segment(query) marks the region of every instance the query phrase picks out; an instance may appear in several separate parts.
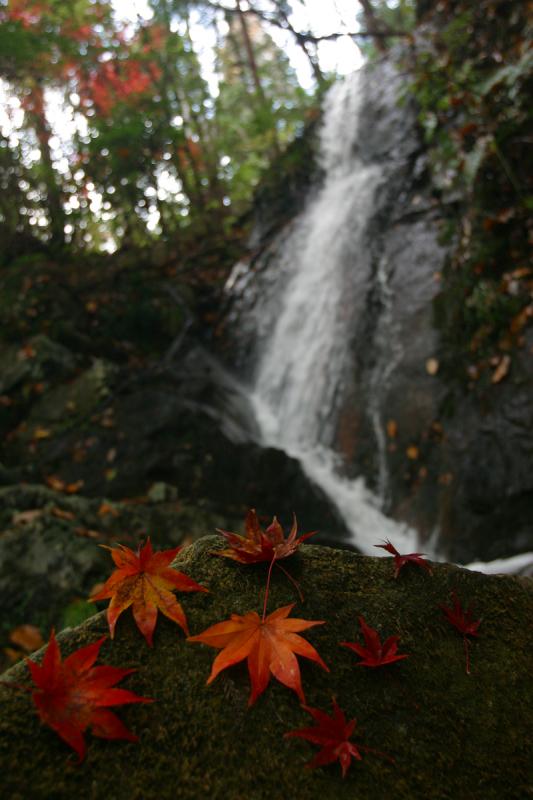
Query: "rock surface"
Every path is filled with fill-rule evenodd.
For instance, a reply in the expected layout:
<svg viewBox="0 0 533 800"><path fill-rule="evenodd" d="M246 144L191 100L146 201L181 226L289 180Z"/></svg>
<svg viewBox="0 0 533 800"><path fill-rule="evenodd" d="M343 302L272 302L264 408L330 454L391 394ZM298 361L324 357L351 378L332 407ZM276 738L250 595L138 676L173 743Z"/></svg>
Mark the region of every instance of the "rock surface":
<svg viewBox="0 0 533 800"><path fill-rule="evenodd" d="M187 307L187 289L151 268L126 263L118 256L113 262L92 266L83 263L66 270L36 257L32 263L13 264L0 278L2 297L0 304L0 433L5 439L0 461L0 485L42 484L87 497L129 502L144 497L156 482L172 485L180 505L197 508L201 518L210 513L215 524L227 528L240 525L248 508L256 506L261 513L280 515L286 524L295 510L303 527L319 528L324 534L343 527L325 496L310 483L297 462L280 451L261 448L256 442L257 431L246 393L200 342L199 330L191 331L193 314Z"/></svg>
<svg viewBox="0 0 533 800"><path fill-rule="evenodd" d="M79 766L74 755L53 732L40 724L28 694L1 685L0 772L3 795L11 800L72 800L196 800L200 797L261 800L276 798L354 798L412 800L522 800L533 795L533 751L530 730L532 710L533 582L528 579L486 576L447 565L435 565L433 577L408 566L395 581L391 559L376 559L312 545L285 563L305 593L305 602L294 609L294 616L327 621L307 634L330 668L330 674L301 658L303 684L309 705L329 710L332 696L357 722L354 741L391 755L394 764L369 751L342 780L338 764L312 771L303 768L317 749L305 741L283 739L283 733L309 723L294 694L274 680L252 709L247 709L249 678L243 664L223 672L209 688L205 684L215 651L202 645L186 643L179 628L161 617L150 649L126 613L118 623L115 641L104 643L100 662L139 670L123 682L124 687L158 700L153 705L121 708L118 715L141 737L139 743L109 742L87 735L87 760ZM246 567L210 556L210 551L223 545L218 537L204 538L183 551L174 564L210 589L210 594L182 596L192 634L235 613L259 609L267 570ZM358 667L351 652L338 646L340 641L359 639L357 616L361 615L384 636L398 634L408 660L375 671ZM448 603L452 589L482 620L478 637L471 645L472 675L465 675L463 641L438 610L438 603ZM106 633L105 615L99 614L77 628L64 631L58 639L64 656ZM294 602L294 588L275 569L269 610ZM19 664L3 676L8 681L29 684L27 668Z"/></svg>

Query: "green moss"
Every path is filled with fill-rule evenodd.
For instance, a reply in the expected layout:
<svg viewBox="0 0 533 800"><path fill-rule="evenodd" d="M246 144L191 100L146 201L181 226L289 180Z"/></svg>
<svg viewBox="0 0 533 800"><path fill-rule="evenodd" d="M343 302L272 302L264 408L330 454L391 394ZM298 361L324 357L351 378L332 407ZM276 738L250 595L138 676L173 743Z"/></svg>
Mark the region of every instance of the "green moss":
<svg viewBox="0 0 533 800"><path fill-rule="evenodd" d="M524 345L526 326L531 325L531 273L528 269L530 249L530 151L526 148L530 123L530 102L533 62L524 32L528 24L526 4L510 3L505 0L454 0L446 6L434 4L431 26L420 31L414 52L414 92L420 108L420 119L427 143L435 187L444 201L443 208L455 233L455 249L442 277L442 290L435 303L436 322L441 334L440 373L453 385L469 388L490 386L494 369L502 358Z"/></svg>
<svg viewBox="0 0 533 800"><path fill-rule="evenodd" d="M124 681L124 686L158 700L154 705L120 709L120 716L140 737L139 744L102 741L88 735L88 756L80 767L56 734L40 725L28 695L1 687L3 710L0 726L0 772L9 800L32 798L101 798L150 800L212 798L307 798L424 800L526 798L533 780L530 726L533 698L531 676L533 644L531 582L507 577L489 577L446 565L436 565L433 577L408 568L394 581L391 559L375 559L310 545L286 564L305 592L305 600L293 613L308 619L325 619L327 624L308 631L308 637L331 668L330 674L301 658L304 687L309 705L327 708L333 695L350 716L357 717L356 741L392 755L395 765L369 752L342 780L338 764L311 772L303 767L316 749L304 741L283 739L284 732L308 723L295 695L274 680L255 706L248 710L249 680L243 664L227 670L208 688L205 684L215 651L202 645L186 643L178 627L160 618L152 649L147 647L127 613L119 621L115 641L104 644L102 662L137 668L138 672ZM221 540L210 536L185 549L174 564L211 589L209 595L191 594L182 598L193 634L233 613L259 608L266 575L265 567L247 568L209 555ZM337 643L358 637L357 616L361 614L384 635L397 633L410 659L389 668L371 671L357 667L352 654ZM465 675L462 639L443 617L436 604L448 601L451 589L482 618L479 638L471 646L472 676ZM59 637L64 656L107 631L103 613ZM270 609L295 601L293 589L281 572L274 572ZM21 664L7 673L14 681L27 681L27 668Z"/></svg>

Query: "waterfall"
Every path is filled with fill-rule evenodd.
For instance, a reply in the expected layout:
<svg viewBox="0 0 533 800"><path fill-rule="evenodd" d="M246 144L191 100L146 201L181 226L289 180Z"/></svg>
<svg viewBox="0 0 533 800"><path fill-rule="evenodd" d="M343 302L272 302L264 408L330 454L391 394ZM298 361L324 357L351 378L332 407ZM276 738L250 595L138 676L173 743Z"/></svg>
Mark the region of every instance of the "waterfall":
<svg viewBox="0 0 533 800"><path fill-rule="evenodd" d="M393 230L395 222L383 198L391 195L390 173L407 162L412 124L398 108L396 71L385 69L372 87L374 111L369 124L365 118L367 70L360 71L331 87L325 99L318 157L323 176L320 186L311 193L302 212L266 245L251 270L245 261L236 265L226 287L230 296L238 299L229 318L239 335L241 365L248 374L247 394L256 418L259 444L280 449L299 460L307 476L324 491L344 519L355 546L364 554L386 555L373 547L388 537L402 553L420 549L416 531L385 516L380 510L387 496L389 482L387 450L390 446L385 424L391 376L409 364L405 332L399 329L394 303L398 304L397 260L393 249L372 259L369 246L372 221L381 214ZM359 479L348 478L343 457L337 452L340 415L354 401L350 394L358 378L364 391L360 393L373 436L376 495ZM471 568L488 572L531 573L533 552L489 562L472 562ZM437 245L432 243L430 252L422 246L410 251L413 262L431 271L438 262L431 258ZM439 559L439 532L436 528L421 548L433 559ZM359 330L357 352L369 354L363 369L355 373L353 338ZM376 113L376 96L380 98L381 110ZM430 303L430 291L422 302ZM367 326L358 324L363 316Z"/></svg>
<svg viewBox="0 0 533 800"><path fill-rule="evenodd" d="M364 242L368 221L374 210L374 193L383 179L382 168L375 163L364 163L357 146L357 127L363 99L363 72L357 72L347 79L334 85L326 97L319 146L319 159L324 175L322 186L297 219L277 257L275 285L256 314L263 332L256 353L251 398L264 444L282 449L299 460L308 476L321 487L337 507L352 534L354 544L364 553L379 554L372 546L390 537L401 551L414 550L417 542L416 533L384 516L379 508L379 499L366 488L362 479L351 480L342 475L340 459L333 449L336 417L346 373L350 368L350 339L353 328L354 273L367 257ZM384 437L377 406L372 411L378 442Z"/></svg>

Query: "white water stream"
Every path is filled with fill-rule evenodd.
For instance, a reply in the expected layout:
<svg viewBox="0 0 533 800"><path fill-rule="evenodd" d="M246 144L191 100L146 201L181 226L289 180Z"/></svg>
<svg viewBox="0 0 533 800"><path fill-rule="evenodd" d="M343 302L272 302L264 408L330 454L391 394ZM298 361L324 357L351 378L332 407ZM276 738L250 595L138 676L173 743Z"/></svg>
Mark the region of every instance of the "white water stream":
<svg viewBox="0 0 533 800"><path fill-rule="evenodd" d="M401 553L419 549L418 535L415 531L386 517L380 510L380 501L365 485L362 479L351 480L341 475L338 458L332 449L336 411L345 372L350 366L350 334L352 327L350 288L354 273L365 257L363 239L368 221L374 210L375 192L383 178L380 166L364 164L357 152L358 124L363 96L363 72L359 72L334 85L326 97L319 153L324 179L322 186L300 215L277 257L276 269L283 278L256 321L263 329L251 391L251 400L264 444L282 449L300 461L305 472L326 494L338 509L351 533L353 544L364 554L386 555L375 546L388 537ZM381 410L377 401L370 410L378 444L385 441ZM438 559L435 535L423 548L430 557ZM387 485L385 453L380 461L380 489ZM377 383L387 375L386 362L377 366ZM513 562L511 572L521 567ZM499 562L500 571L505 571L505 564Z"/></svg>
<svg viewBox="0 0 533 800"><path fill-rule="evenodd" d="M350 480L339 474L337 457L331 448L338 391L350 359L349 339L352 320L349 312L350 272L357 269L358 254L363 252L363 237L369 217L374 208L374 193L382 177L379 166L363 164L357 153L357 124L362 98L362 72L332 87L326 98L319 156L325 180L318 194L309 202L284 246L281 269L288 271L288 277L275 303L270 332L259 354L251 398L265 444L283 449L301 462L306 473L334 502L352 534L352 541L362 552L375 555L381 552L373 547L385 538L391 538L400 551L412 551L418 542L416 533L384 516L379 508L379 501L365 486L362 479Z"/></svg>

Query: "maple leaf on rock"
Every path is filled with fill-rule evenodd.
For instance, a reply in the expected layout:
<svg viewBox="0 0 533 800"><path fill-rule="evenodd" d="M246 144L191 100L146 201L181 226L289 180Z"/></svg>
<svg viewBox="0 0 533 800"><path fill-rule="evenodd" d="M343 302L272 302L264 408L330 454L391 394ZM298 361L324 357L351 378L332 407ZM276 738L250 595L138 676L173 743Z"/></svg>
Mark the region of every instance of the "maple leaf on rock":
<svg viewBox="0 0 533 800"><path fill-rule="evenodd" d="M408 563L413 563L427 571L430 574L432 574L432 569L430 565L423 557L424 554L420 553L400 554L394 546L388 539L384 544L373 545L386 550L394 556L395 566L395 573L394 577L397 578L401 569Z"/></svg>
<svg viewBox="0 0 533 800"><path fill-rule="evenodd" d="M360 749L350 740L356 725L356 719L347 721L345 715L333 699L333 712L331 716L318 709L304 706L305 710L312 716L316 724L313 726L290 731L285 734L285 738L296 737L303 738L322 748L313 759L305 765L309 768L314 768L326 765L338 760L341 766L343 778L345 777L353 759L362 760Z"/></svg>
<svg viewBox="0 0 533 800"><path fill-rule="evenodd" d="M330 671L314 647L297 633L314 626L324 624L324 621L312 621L288 617L294 606L294 604L277 609L262 619L254 610L243 615L232 614L230 619L212 626L198 635L189 637L187 641L203 643L222 650L215 659L207 683L211 683L221 671L247 658L251 685L249 704L251 706L268 686L271 674L284 685L296 692L301 702L305 701L297 655L303 656L317 663L325 670Z"/></svg>
<svg viewBox="0 0 533 800"><path fill-rule="evenodd" d="M469 609L463 609L456 593L452 592L453 605L451 609L442 604L438 605L443 611L450 623L463 635L478 636L477 630L480 624L481 620L474 621L472 618L472 611Z"/></svg>
<svg viewBox="0 0 533 800"><path fill-rule="evenodd" d="M372 667L377 667L392 663L407 658L407 654L397 654L399 636L392 636L388 638L382 643L377 631L366 624L364 617L360 616L359 622L365 642L365 646L352 642L340 642L341 645L355 651L363 660L357 663L361 666Z"/></svg>
<svg viewBox="0 0 533 800"><path fill-rule="evenodd" d="M291 529L287 538L285 538L282 527L275 516L270 524L264 531L260 526L256 511L253 509L248 512L245 522L246 535L242 536L237 534L217 529L219 533L225 537L230 547L220 551L213 551L214 555L228 558L244 564L249 564L282 559L291 555L295 552L303 541L316 534L316 531L297 537L297 520L294 514Z"/></svg>
<svg viewBox="0 0 533 800"><path fill-rule="evenodd" d="M106 707L135 703L154 702L149 698L141 697L130 691L113 687L118 682L136 670L107 666L94 666L105 636L94 643L81 648L62 661L59 647L53 630L41 665L27 658L27 664L36 688L31 694L42 722L52 728L78 755L80 762L85 757L86 747L83 734L90 727L93 734L101 738L137 741L138 737L128 730L118 717Z"/></svg>
<svg viewBox="0 0 533 800"><path fill-rule="evenodd" d="M478 630L481 620L473 620L471 609L463 609L456 593L452 591L452 598L453 604L451 608L447 607L443 604L438 605L444 613L451 625L453 626L462 634L464 643L466 664L466 673L470 675L469 645L468 636L479 637Z"/></svg>
<svg viewBox="0 0 533 800"><path fill-rule="evenodd" d="M106 614L112 639L117 621L121 613L129 607L133 605L133 616L137 626L151 647L158 611L179 624L187 636L189 632L185 613L172 591L178 590L187 592L200 591L209 591L183 573L173 569L169 565L183 546L154 553L149 537L146 544L139 547L136 553L129 548L122 545L112 548L102 545L105 549L109 549L117 568L106 582L101 590L91 596L89 600L94 601L112 598Z"/></svg>

